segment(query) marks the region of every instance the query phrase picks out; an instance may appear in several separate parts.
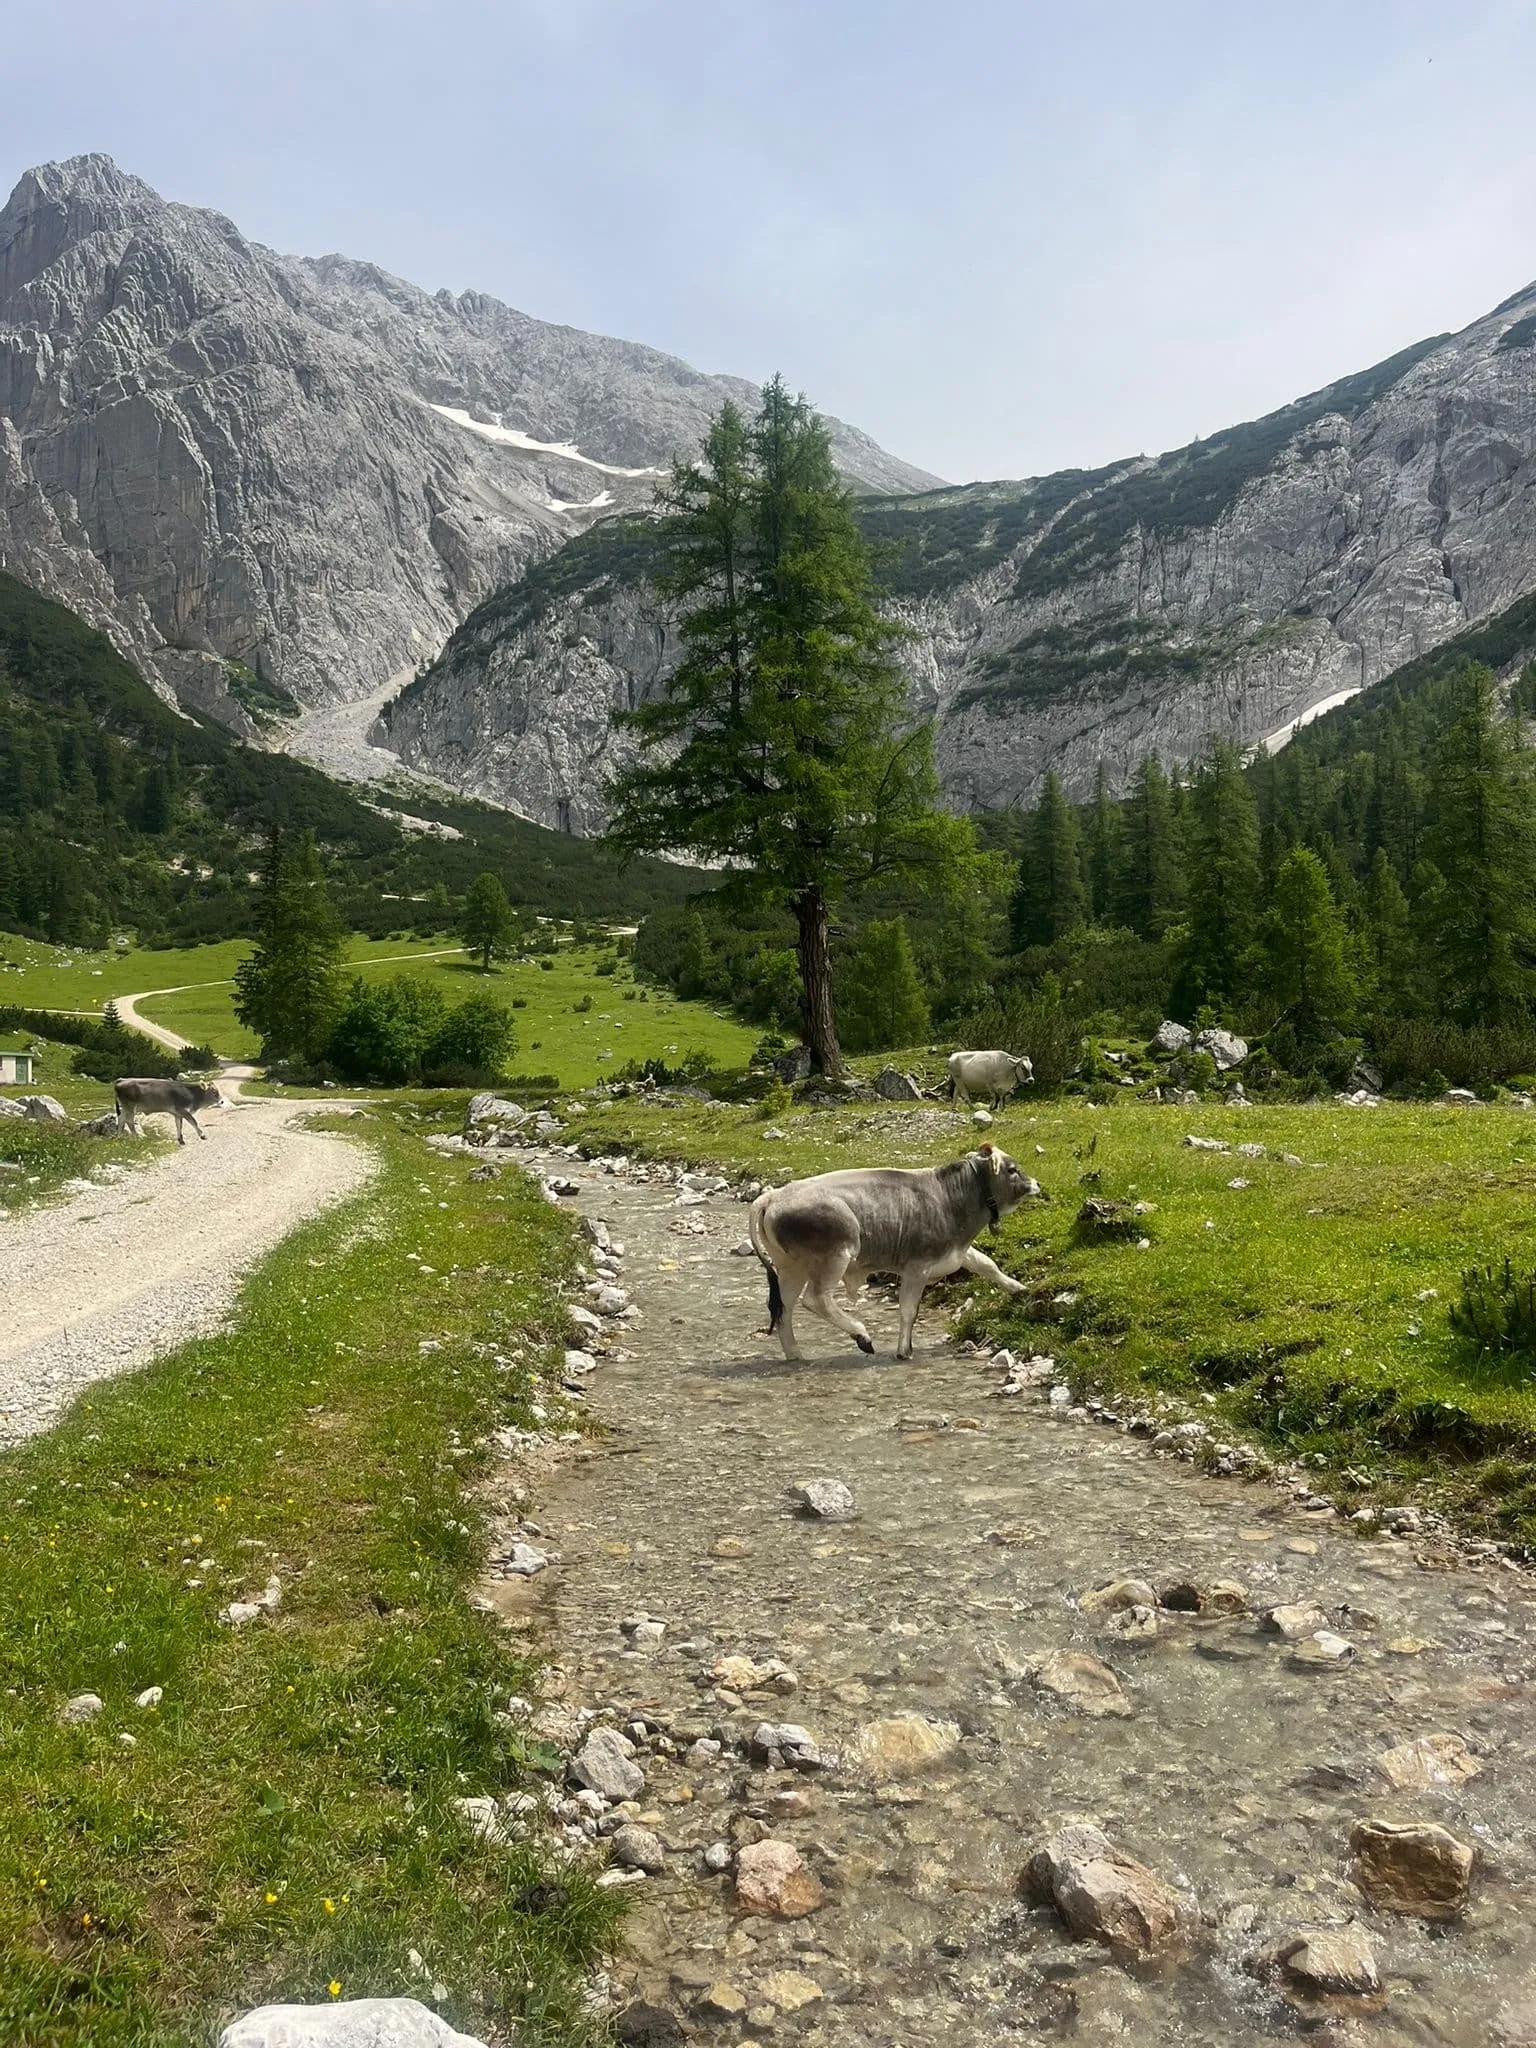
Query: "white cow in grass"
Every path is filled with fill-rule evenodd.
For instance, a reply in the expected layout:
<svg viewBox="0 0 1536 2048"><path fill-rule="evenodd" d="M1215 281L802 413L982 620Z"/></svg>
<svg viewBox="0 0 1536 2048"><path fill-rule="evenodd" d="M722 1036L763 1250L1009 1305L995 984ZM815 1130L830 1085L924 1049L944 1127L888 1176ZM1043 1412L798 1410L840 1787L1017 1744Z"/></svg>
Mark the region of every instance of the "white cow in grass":
<svg viewBox="0 0 1536 2048"><path fill-rule="evenodd" d="M1033 1078L1032 1062L1026 1057L1015 1056L1003 1050L957 1051L947 1060L950 1096L969 1105L973 1095L986 1095L993 1110L1000 1109L1018 1085L1031 1083Z"/></svg>

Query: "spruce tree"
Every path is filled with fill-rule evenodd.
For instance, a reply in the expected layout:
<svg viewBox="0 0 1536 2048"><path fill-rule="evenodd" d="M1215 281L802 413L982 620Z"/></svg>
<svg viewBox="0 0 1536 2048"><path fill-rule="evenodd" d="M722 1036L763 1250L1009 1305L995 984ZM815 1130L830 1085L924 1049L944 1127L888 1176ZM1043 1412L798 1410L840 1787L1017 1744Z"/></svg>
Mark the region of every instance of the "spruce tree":
<svg viewBox="0 0 1536 2048"><path fill-rule="evenodd" d="M831 456L827 428L775 378L750 424L728 403L713 422L698 462L678 465L660 499L658 592L680 616L681 659L655 698L618 717L639 741L639 759L615 781L610 839L623 851L679 853L727 871L726 891L790 909L796 919L804 1037L815 1067L832 1075L841 1070L829 950L831 910L850 889L887 881L948 890L978 865L971 827L941 811L929 726L908 724L905 684L892 658L894 631L876 611L868 554Z"/></svg>
<svg viewBox="0 0 1536 2048"><path fill-rule="evenodd" d="M1240 992L1244 957L1255 936L1261 891L1257 808L1236 750L1223 742L1213 745L1192 784L1188 828L1188 930L1178 987L1177 1006L1190 1013L1202 1002L1231 1003Z"/></svg>
<svg viewBox="0 0 1536 2048"><path fill-rule="evenodd" d="M1423 997L1411 909L1385 845L1377 849L1361 900L1360 911L1370 996L1380 1013L1399 1017L1422 1011Z"/></svg>
<svg viewBox="0 0 1536 2048"><path fill-rule="evenodd" d="M1168 779L1157 758L1149 755L1141 761L1124 804L1119 867L1113 901L1114 918L1146 940L1159 940L1180 915L1183 898L1183 876L1173 798Z"/></svg>
<svg viewBox="0 0 1536 2048"><path fill-rule="evenodd" d="M1346 923L1335 902L1324 862L1309 848L1297 847L1286 857L1279 870L1261 935L1263 984L1302 1045L1314 1045L1348 1027L1358 996Z"/></svg>
<svg viewBox="0 0 1536 2048"><path fill-rule="evenodd" d="M947 910L931 957L932 1007L936 1019L947 1027L969 1012L981 1009L991 998L996 965L990 940L988 914L979 892L968 892Z"/></svg>
<svg viewBox="0 0 1536 2048"><path fill-rule="evenodd" d="M1495 678L1488 668L1470 663L1452 681L1451 718L1435 747L1428 781L1432 821L1424 839L1433 875L1421 907L1431 945L1442 1008L1463 1025L1513 1021L1526 1015L1536 989L1536 811L1533 807L1532 759L1518 721L1500 715Z"/></svg>
<svg viewBox="0 0 1536 2048"><path fill-rule="evenodd" d="M1091 917L1096 924L1107 921L1111 914L1120 855L1121 817L1119 808L1110 798L1107 766L1101 757L1096 769L1094 802L1089 818L1085 852L1086 882Z"/></svg>
<svg viewBox="0 0 1536 2048"><path fill-rule="evenodd" d="M930 1029L929 1012L903 918L899 916L889 920L873 920L864 926L853 953L839 977L839 1006L846 1045L851 1052L884 1051L911 1046L927 1039Z"/></svg>
<svg viewBox="0 0 1536 2048"><path fill-rule="evenodd" d="M466 894L459 933L467 948L479 958L482 972L489 973L494 958L505 957L516 947L518 925L500 880L491 872L481 872Z"/></svg>
<svg viewBox="0 0 1536 2048"><path fill-rule="evenodd" d="M1082 875L1077 824L1055 771L1048 771L1043 782L1040 803L1028 822L1019 876L1010 911L1012 941L1016 949L1051 944L1085 923L1088 905Z"/></svg>
<svg viewBox="0 0 1536 2048"><path fill-rule="evenodd" d="M260 885L255 946L236 972L236 1013L241 1022L261 1036L263 1060L310 1066L324 1058L342 1001L340 970L343 948L342 927L328 896L313 832L306 831L290 851L275 832L269 842Z"/></svg>

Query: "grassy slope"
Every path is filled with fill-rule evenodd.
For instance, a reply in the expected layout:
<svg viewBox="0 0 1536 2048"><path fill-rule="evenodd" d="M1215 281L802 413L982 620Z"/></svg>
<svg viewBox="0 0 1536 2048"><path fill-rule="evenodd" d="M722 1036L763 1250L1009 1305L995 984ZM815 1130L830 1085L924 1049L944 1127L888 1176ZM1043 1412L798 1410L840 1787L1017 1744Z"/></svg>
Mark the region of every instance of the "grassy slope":
<svg viewBox="0 0 1536 2048"><path fill-rule="evenodd" d="M53 1433L0 1458L4 1600L0 1605L0 2039L15 2048L163 2048L210 2041L221 2014L265 1998L415 1992L441 1981L444 2012L473 2033L499 2035L499 2015L521 2007L529 2044L580 2040L576 1977L612 1924L612 1897L538 1867L532 1851L491 1851L466 1836L449 1802L525 1781L517 1740L492 1714L530 1675L464 1596L479 1553L472 1485L483 1460L454 1450L527 1413L526 1371L497 1372L492 1347L543 1357L558 1323L555 1280L569 1257L569 1224L519 1180L473 1187L386 1116L367 1128L383 1162L374 1188L288 1239L247 1281L236 1326L120 1383L99 1385ZM241 1586L260 1590L270 1570L283 1581L281 1612L237 1632L216 1617ZM58 1724L65 1697L95 1690L106 1711L82 1729ZM131 1704L151 1684L166 1690L155 1712Z"/></svg>
<svg viewBox="0 0 1536 2048"><path fill-rule="evenodd" d="M1079 1375L1109 1388L1174 1389L1285 1448L1372 1467L1390 1482L1426 1481L1463 1514L1501 1533L1536 1542L1536 1380L1525 1365L1479 1360L1447 1324L1463 1267L1510 1254L1520 1266L1536 1264L1536 1125L1527 1112L1421 1106L1354 1111L1333 1106L1235 1111L1117 1104L1102 1108L1054 1102L1007 1111L991 1132L1038 1176L1054 1200L1009 1218L1000 1235L1005 1263L1046 1299L1073 1290L1079 1301L1062 1328L1047 1331L993 1291L976 1288L977 1311L989 1329L1016 1347L1054 1350ZM742 1108L658 1108L627 1100L591 1112L593 1137L770 1172L775 1179L857 1163L925 1164L957 1153L974 1134L903 1136L904 1111L888 1107L791 1114L787 1144L763 1140L761 1121ZM1143 1225L1152 1247L1083 1245L1073 1223L1086 1193L1156 1204ZM1307 1166L1187 1150L1180 1142L1187 1131L1297 1154Z"/></svg>

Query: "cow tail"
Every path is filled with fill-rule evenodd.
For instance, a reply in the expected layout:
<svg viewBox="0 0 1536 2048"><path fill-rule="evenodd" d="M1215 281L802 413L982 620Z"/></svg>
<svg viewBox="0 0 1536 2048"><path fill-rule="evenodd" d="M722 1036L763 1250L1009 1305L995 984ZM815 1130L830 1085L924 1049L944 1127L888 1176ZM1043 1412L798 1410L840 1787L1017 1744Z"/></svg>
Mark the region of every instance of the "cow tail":
<svg viewBox="0 0 1536 2048"><path fill-rule="evenodd" d="M777 1271L765 1247L765 1233L759 1214L759 1204L754 1202L748 1216L748 1231L753 1248L766 1270L768 1283L768 1309L769 1315L768 1334L778 1330L783 1315L784 1305L782 1291Z"/></svg>

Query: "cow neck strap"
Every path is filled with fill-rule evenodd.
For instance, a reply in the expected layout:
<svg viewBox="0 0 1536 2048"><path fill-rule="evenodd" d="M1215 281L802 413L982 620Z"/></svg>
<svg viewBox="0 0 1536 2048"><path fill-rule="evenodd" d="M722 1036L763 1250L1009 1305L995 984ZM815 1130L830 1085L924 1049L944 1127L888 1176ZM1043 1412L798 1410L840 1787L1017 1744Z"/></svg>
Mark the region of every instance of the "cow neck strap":
<svg viewBox="0 0 1536 2048"><path fill-rule="evenodd" d="M990 1220L989 1227L994 1233L999 1226L1000 1218L998 1206L992 1191L992 1169L987 1162L981 1161L978 1168L982 1181L981 1191Z"/></svg>

